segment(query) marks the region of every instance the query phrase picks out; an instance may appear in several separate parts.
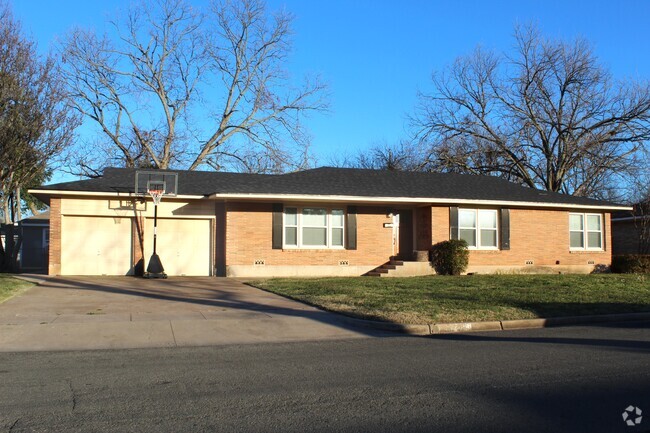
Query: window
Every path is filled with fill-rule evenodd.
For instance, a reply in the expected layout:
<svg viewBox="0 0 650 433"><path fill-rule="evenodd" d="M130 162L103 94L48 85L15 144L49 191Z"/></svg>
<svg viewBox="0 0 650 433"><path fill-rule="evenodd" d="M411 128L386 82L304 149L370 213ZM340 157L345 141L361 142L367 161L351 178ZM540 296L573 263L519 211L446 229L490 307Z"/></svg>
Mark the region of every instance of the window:
<svg viewBox="0 0 650 433"><path fill-rule="evenodd" d="M571 213L569 217L570 248L574 250L586 249L587 250L602 250L602 240L603 236L602 223L602 215L598 214L583 214Z"/></svg>
<svg viewBox="0 0 650 433"><path fill-rule="evenodd" d="M497 210L469 209L459 209L459 239L465 240L470 248L475 249L496 249L498 246Z"/></svg>
<svg viewBox="0 0 650 433"><path fill-rule="evenodd" d="M307 249L332 248L343 248L344 244L344 211L341 209L332 209L312 207L305 207L301 208L293 207L285 207L284 212L284 235L283 244L284 248L303 248Z"/></svg>
<svg viewBox="0 0 650 433"><path fill-rule="evenodd" d="M49 248L49 244L50 230L51 229L47 228L43 230L42 235L43 237L42 242L43 248L47 250Z"/></svg>

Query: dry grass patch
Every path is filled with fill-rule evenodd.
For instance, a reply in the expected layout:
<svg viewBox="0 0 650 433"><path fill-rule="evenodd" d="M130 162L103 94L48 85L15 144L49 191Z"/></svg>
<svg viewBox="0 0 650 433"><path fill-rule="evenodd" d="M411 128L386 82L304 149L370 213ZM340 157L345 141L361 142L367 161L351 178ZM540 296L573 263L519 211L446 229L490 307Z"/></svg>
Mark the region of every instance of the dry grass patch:
<svg viewBox="0 0 650 433"><path fill-rule="evenodd" d="M32 283L15 278L7 274L0 274L0 303L1 303L21 293L34 285L33 283Z"/></svg>

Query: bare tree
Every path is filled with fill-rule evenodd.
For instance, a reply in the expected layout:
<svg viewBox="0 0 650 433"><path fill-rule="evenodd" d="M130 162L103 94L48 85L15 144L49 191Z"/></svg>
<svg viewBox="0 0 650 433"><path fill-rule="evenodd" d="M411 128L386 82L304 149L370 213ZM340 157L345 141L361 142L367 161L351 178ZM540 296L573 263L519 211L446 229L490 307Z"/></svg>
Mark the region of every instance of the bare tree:
<svg viewBox="0 0 650 433"><path fill-rule="evenodd" d="M111 22L116 37L98 36L91 31L76 30L67 37L62 47L66 64L65 69L75 108L100 128L102 140L91 146L101 151L88 153L79 164L86 174L93 175L104 165L147 166L166 169L173 165L195 169L202 167L273 171L299 167L304 162L301 156L309 143L300 121L307 112L326 108L322 99L324 87L318 80L294 88L284 66L291 47L291 15L282 12L270 17L262 0L213 2L207 11L196 10L184 0L147 0L129 10L124 19Z"/></svg>
<svg viewBox="0 0 650 433"><path fill-rule="evenodd" d="M448 70L433 75L433 93L419 95L419 104L411 120L417 139L429 152L428 160L436 169L482 174L498 175L531 187L583 196L602 196L604 186L611 184L635 166L638 152L650 136L650 88L646 82L616 82L594 55L589 44L583 40L569 42L544 39L533 26L515 30L516 51L512 56L495 54L478 49L470 56L458 58Z"/></svg>
<svg viewBox="0 0 650 433"><path fill-rule="evenodd" d="M55 60L52 56L44 59L37 54L35 44L23 36L20 23L15 20L8 6L0 1L0 212L4 221L2 228L5 235L5 244L0 243L0 269L9 271L16 270L16 260L20 245L20 235L14 232L13 224L21 219L22 200L21 191L41 181L49 174L49 170L56 157L72 142L74 130L79 123L66 103L66 96ZM14 238L18 236L18 244L14 245Z"/></svg>
<svg viewBox="0 0 650 433"><path fill-rule="evenodd" d="M638 237L637 253L642 254L650 254L650 152L647 152L641 160L642 164L637 169L634 177L629 183L629 198L628 202L632 205L633 209L629 214L634 224Z"/></svg>
<svg viewBox="0 0 650 433"><path fill-rule="evenodd" d="M398 171L429 171L429 164L427 163L425 155L422 155L418 147L407 141L403 141L396 143L391 143L384 141L373 144L368 149L360 149L353 153L339 152L330 156L328 163L333 166L338 167L346 167L368 169Z"/></svg>

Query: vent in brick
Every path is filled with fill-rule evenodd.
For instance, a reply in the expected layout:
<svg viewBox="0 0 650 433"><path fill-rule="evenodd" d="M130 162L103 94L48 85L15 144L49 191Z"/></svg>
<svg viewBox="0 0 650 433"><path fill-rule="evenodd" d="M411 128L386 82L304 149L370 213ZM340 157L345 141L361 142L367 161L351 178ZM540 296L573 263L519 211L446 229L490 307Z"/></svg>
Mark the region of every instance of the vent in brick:
<svg viewBox="0 0 650 433"><path fill-rule="evenodd" d="M525 264L528 265L534 265L534 261L532 260L526 260Z"/></svg>
<svg viewBox="0 0 650 433"><path fill-rule="evenodd" d="M259 260L255 260L254 263L255 266L264 266L265 264L265 260L261 259L257 259Z"/></svg>
<svg viewBox="0 0 650 433"><path fill-rule="evenodd" d="M340 260L339 262L339 266L347 266L349 265L349 261L347 260Z"/></svg>
<svg viewBox="0 0 650 433"><path fill-rule="evenodd" d="M596 263L592 260L589 260L588 263L590 265L592 265Z"/></svg>

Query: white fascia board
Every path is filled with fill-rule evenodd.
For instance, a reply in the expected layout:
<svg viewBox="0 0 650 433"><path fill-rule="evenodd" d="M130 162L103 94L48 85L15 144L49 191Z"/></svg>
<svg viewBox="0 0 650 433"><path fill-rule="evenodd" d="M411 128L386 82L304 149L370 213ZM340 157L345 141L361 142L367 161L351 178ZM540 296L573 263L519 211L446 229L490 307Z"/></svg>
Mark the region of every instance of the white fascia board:
<svg viewBox="0 0 650 433"><path fill-rule="evenodd" d="M124 197L139 198L144 197L141 194L113 192L92 192L84 191L50 190L28 189L29 194L38 194L62 196L72 196L95 197L115 197L124 198ZM207 197L200 195L176 195L174 196L165 196L162 198L175 199L203 199Z"/></svg>
<svg viewBox="0 0 650 433"><path fill-rule="evenodd" d="M630 210L633 208L625 206L591 205L571 204L536 202L493 200L461 199L448 198L404 197L376 197L354 196L328 195L264 194L240 194L216 193L209 196L212 199L220 199L231 200L235 199L244 200L261 200L319 202L344 202L367 203L393 203L416 204L451 204L481 206L537 207L571 209L623 210Z"/></svg>

